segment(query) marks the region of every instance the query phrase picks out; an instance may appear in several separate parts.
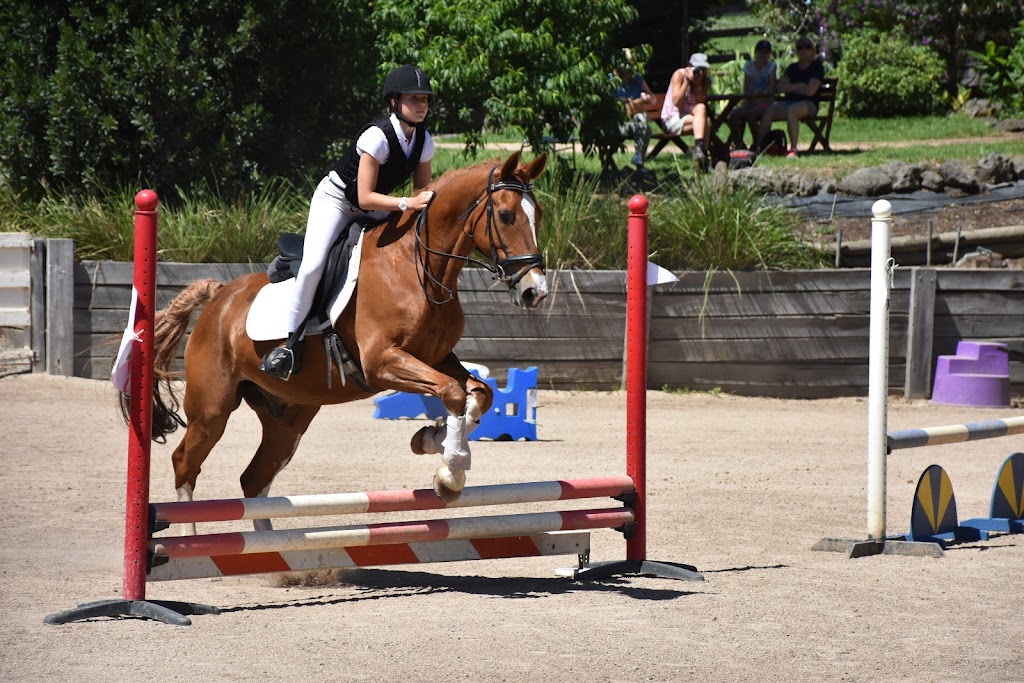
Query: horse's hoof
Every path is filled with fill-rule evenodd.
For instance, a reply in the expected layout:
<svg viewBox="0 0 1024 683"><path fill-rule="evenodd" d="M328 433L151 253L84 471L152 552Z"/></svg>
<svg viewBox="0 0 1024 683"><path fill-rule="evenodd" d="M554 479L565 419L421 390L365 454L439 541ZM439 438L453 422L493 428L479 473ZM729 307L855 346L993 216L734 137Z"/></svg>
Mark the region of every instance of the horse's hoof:
<svg viewBox="0 0 1024 683"><path fill-rule="evenodd" d="M466 482L466 475L464 470L460 469L452 469L445 465L441 465L436 472L433 481L433 487L437 496L446 503L450 503L458 499Z"/></svg>
<svg viewBox="0 0 1024 683"><path fill-rule="evenodd" d="M411 440L410 446L413 453L418 455L429 454L437 454L441 453L441 444L446 430L444 418L438 418L433 425L424 427L418 430L414 435Z"/></svg>

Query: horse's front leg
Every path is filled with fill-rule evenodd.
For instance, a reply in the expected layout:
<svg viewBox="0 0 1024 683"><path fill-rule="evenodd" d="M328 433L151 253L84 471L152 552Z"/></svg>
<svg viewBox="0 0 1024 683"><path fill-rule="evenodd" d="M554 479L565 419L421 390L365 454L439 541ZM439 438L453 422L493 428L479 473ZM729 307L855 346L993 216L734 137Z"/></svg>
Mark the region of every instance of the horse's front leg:
<svg viewBox="0 0 1024 683"><path fill-rule="evenodd" d="M447 501L455 500L465 485L467 471L471 466L471 454L467 437L478 425L481 417L494 400L489 386L469 373L452 353L435 369L399 349L393 349L384 355L379 364L366 364L367 379L374 386L412 393L427 393L437 396L445 405L448 415L444 422L420 429L411 441L411 448L416 454L441 453L443 462L434 477L434 489L438 496Z"/></svg>

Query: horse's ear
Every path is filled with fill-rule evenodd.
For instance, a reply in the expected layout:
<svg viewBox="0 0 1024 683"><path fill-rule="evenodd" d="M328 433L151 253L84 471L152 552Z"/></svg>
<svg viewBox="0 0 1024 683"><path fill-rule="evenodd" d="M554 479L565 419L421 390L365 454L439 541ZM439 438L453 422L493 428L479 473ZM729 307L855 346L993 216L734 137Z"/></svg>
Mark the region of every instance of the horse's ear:
<svg viewBox="0 0 1024 683"><path fill-rule="evenodd" d="M523 167L523 171L529 180L533 180L539 176L545 168L547 159L547 153L545 152Z"/></svg>
<svg viewBox="0 0 1024 683"><path fill-rule="evenodd" d="M515 171L518 165L520 157L520 151L516 151L511 154L502 166L499 178L505 179L506 178L512 178Z"/></svg>

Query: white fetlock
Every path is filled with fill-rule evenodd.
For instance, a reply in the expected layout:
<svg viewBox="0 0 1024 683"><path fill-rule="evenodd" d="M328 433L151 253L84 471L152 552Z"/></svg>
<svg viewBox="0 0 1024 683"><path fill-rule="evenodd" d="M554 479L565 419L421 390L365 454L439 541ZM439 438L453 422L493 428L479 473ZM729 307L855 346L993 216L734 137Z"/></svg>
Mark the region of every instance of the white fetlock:
<svg viewBox="0 0 1024 683"><path fill-rule="evenodd" d="M433 487L437 496L448 503L458 498L466 483L466 477L465 470L450 467L446 465L441 465L436 471L433 483Z"/></svg>

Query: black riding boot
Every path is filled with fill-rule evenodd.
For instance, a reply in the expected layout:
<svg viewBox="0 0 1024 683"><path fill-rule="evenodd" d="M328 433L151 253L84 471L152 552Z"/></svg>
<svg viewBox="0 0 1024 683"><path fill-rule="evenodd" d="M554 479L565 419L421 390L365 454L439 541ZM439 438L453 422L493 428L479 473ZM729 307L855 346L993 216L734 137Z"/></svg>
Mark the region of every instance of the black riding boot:
<svg viewBox="0 0 1024 683"><path fill-rule="evenodd" d="M285 381L289 380L292 374L298 373L301 368L301 343L296 343L292 346L286 345L273 348L263 357L260 367L262 371Z"/></svg>

